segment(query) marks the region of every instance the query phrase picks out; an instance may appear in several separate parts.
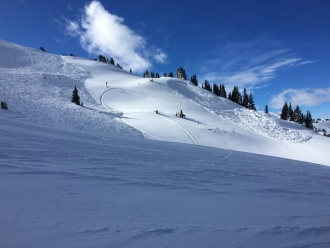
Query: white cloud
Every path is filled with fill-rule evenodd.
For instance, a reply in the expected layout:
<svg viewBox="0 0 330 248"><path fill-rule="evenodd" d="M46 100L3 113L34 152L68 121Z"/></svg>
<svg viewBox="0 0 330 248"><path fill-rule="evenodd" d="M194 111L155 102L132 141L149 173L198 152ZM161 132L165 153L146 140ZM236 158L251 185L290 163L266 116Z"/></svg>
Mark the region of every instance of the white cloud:
<svg viewBox="0 0 330 248"><path fill-rule="evenodd" d="M159 49L157 49L156 54L155 56L154 54L154 59L158 62L163 64L166 63L167 55Z"/></svg>
<svg viewBox="0 0 330 248"><path fill-rule="evenodd" d="M132 68L133 71L143 71L151 67L151 58L155 59L158 63L164 63L167 57L165 53L158 49L156 54L153 58L147 51L146 44L146 40L142 37L135 33L130 28L123 24L124 19L116 15L109 13L99 2L95 0L85 6L83 14L78 22L66 20L66 28L70 35L78 37L83 48L90 54L101 54L107 57L111 57L124 68ZM143 57L146 53L148 57Z"/></svg>
<svg viewBox="0 0 330 248"><path fill-rule="evenodd" d="M315 89L310 88L294 89L290 88L284 90L280 93L276 95L274 95L270 101L270 107L279 109L282 108L285 102L291 102L293 106L294 105L307 106L307 107L320 105L321 104L325 102L330 102L330 88L324 89L315 88Z"/></svg>

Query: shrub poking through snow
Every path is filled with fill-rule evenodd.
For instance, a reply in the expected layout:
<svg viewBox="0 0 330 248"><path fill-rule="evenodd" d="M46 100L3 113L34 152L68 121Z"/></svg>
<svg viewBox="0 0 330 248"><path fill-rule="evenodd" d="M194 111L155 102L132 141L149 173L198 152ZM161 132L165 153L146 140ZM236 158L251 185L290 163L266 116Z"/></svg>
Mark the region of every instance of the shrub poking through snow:
<svg viewBox="0 0 330 248"><path fill-rule="evenodd" d="M181 118L185 118L186 115L182 112L182 111L181 109L179 113L176 113L176 116Z"/></svg>
<svg viewBox="0 0 330 248"><path fill-rule="evenodd" d="M6 102L2 101L1 102L1 109L5 109L8 110L8 107Z"/></svg>

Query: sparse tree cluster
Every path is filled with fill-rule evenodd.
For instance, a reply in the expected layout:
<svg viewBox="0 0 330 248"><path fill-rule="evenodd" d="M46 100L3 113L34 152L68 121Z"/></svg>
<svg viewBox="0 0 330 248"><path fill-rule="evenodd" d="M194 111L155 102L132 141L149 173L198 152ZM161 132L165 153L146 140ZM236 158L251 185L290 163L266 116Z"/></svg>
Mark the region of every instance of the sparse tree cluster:
<svg viewBox="0 0 330 248"><path fill-rule="evenodd" d="M150 72L150 76L149 73L149 71L147 70L143 75L144 78L160 78L160 76L158 72L154 73L155 72Z"/></svg>
<svg viewBox="0 0 330 248"><path fill-rule="evenodd" d="M313 120L310 111L307 111L307 113L305 117L298 105L297 105L295 109L293 111L292 107L291 102L290 102L289 106L286 101L281 112L281 119L286 120L292 121L301 124L305 123L305 125L308 129L309 128L313 129Z"/></svg>

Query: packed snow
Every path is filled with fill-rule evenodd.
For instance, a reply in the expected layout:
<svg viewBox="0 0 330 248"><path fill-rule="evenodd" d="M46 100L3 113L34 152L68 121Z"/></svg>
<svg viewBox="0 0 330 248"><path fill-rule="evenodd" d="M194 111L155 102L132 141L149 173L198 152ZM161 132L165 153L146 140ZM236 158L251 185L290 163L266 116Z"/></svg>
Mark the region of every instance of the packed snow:
<svg viewBox="0 0 330 248"><path fill-rule="evenodd" d="M0 247L290 247L330 247L330 177L328 148L330 139L294 123L281 120L274 116L246 109L180 79L164 77L151 81L110 65L82 58L54 55L0 40L0 99L8 104L9 110L0 110L0 212ZM75 105L70 101L75 84L85 108ZM181 110L187 115L185 119L178 118L175 114Z"/></svg>

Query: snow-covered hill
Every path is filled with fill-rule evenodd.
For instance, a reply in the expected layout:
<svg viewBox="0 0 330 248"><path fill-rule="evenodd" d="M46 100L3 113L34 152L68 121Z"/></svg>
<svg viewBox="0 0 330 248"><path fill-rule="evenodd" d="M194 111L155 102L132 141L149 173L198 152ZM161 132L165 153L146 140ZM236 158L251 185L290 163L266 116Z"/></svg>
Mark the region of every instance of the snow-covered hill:
<svg viewBox="0 0 330 248"><path fill-rule="evenodd" d="M159 78L151 82L110 65L75 57L63 57L0 41L0 100L7 102L9 110L0 110L0 247L330 247L330 183L329 157L328 150L330 139L314 133L299 125L281 120L275 117L244 109L229 101L219 98L187 82L172 78ZM75 105L70 102L72 90L77 85L84 108ZM174 115L182 109L188 119L180 119ZM162 112L158 115L154 113L155 109ZM318 165L301 161L325 164Z"/></svg>
<svg viewBox="0 0 330 248"><path fill-rule="evenodd" d="M0 96L1 100L6 101L11 111L19 111L40 122L54 123L84 131L133 137L143 137L151 139L200 145L268 155L330 165L330 155L325 150L329 147L330 141L297 124L285 122L261 113L243 108L232 102L215 95L180 79L164 77L152 81L133 75L112 65L75 57L63 57L51 54L1 41L0 76L1 89ZM70 101L72 90L76 84L85 109L74 105ZM176 118L175 113L181 110L187 115L186 119ZM161 111L160 115L155 114L155 110Z"/></svg>

